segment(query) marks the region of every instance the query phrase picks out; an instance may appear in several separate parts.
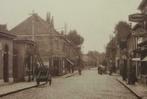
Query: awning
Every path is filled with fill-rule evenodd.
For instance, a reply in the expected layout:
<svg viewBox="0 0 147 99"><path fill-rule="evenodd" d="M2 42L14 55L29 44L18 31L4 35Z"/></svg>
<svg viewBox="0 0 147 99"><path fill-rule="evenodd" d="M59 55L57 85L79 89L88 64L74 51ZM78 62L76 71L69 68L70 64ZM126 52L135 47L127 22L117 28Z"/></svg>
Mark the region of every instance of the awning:
<svg viewBox="0 0 147 99"><path fill-rule="evenodd" d="M132 61L141 61L141 59L139 58L132 58Z"/></svg>
<svg viewBox="0 0 147 99"><path fill-rule="evenodd" d="M141 60L143 61L147 61L147 56L146 56Z"/></svg>
<svg viewBox="0 0 147 99"><path fill-rule="evenodd" d="M138 44L138 46L142 46L147 45L147 40L143 41L142 42Z"/></svg>
<svg viewBox="0 0 147 99"><path fill-rule="evenodd" d="M74 65L74 63L70 60L67 58L65 59L72 65Z"/></svg>

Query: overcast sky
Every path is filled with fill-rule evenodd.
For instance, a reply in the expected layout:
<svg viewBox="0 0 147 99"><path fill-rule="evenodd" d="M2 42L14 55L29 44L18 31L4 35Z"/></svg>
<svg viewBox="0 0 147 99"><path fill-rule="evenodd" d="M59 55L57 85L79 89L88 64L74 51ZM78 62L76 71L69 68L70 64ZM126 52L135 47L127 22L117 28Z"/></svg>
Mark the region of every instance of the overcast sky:
<svg viewBox="0 0 147 99"><path fill-rule="evenodd" d="M0 24L7 24L9 29L13 28L14 26L18 24L25 19L31 15L29 15L33 10L37 13L43 18L45 19L47 11L48 12L52 12L50 13L54 16L55 26L58 30L62 30L61 29L64 25L66 23L68 28L68 32L71 29L76 29L85 39L83 47L83 51L86 52L89 50L96 50L100 52L104 52L104 46L108 43L109 39L109 35L113 33L114 27L117 23L117 22L121 20L128 21L128 15L136 12L138 6L141 1L142 0L0 0Z"/></svg>

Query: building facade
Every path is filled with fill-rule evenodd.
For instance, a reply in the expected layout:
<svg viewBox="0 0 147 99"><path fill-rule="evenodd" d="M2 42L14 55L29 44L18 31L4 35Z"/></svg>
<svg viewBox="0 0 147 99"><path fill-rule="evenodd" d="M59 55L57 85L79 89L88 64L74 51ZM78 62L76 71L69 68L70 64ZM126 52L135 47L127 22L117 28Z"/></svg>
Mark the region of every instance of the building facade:
<svg viewBox="0 0 147 99"><path fill-rule="evenodd" d="M13 54L14 54L13 61L13 72L14 82L27 81L31 81L33 79L35 68L36 68L35 63L35 49L36 51L35 43L33 41L25 40L14 40L14 44L12 45L14 45Z"/></svg>
<svg viewBox="0 0 147 99"><path fill-rule="evenodd" d="M147 19L146 21L147 13L147 2L146 0L142 0L142 1L139 6L138 8L140 11L140 13L137 13L129 15L129 20L136 23L136 24L132 29L132 36L130 36L128 43L129 47L128 50L130 55L132 59L131 58L132 64L132 68L134 64L136 76L139 82L140 81L146 83L147 67L146 68L147 61L146 56L147 58L147 46L146 48L147 42L146 44L147 36ZM130 45L129 43L130 41ZM141 17L138 17L139 16Z"/></svg>
<svg viewBox="0 0 147 99"><path fill-rule="evenodd" d="M0 68L0 79L1 79L5 82L9 82L10 78L13 78L13 40L15 37L15 35L10 34L6 28L6 25L0 25L0 65L1 63Z"/></svg>
<svg viewBox="0 0 147 99"><path fill-rule="evenodd" d="M66 66L65 65L68 59L68 63L72 64L71 58L70 60L68 56L72 56L70 54L73 52L71 48L71 44L69 47L69 42L65 39L65 35L62 33L57 32L55 28L54 27L54 20L52 16L52 19L49 13L48 13L46 17L46 20L42 19L38 14L34 13L32 15L22 22L13 28L10 32L16 35L17 35L18 39L29 40L31 40L35 42L38 48L39 52L40 55L44 62L44 63L48 63L47 65L51 70L53 75L62 75ZM70 51L72 52L69 52Z"/></svg>

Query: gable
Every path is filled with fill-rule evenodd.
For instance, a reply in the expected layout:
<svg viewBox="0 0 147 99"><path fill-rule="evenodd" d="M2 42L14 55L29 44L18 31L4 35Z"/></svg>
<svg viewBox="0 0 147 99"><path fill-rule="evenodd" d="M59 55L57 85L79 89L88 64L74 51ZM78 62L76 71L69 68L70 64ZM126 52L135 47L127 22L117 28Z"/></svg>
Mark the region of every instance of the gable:
<svg viewBox="0 0 147 99"><path fill-rule="evenodd" d="M29 17L25 20L9 31L12 33L19 35L31 35L32 33L37 34L49 34L51 30L52 31L55 30L50 27L49 28L49 24L39 16L37 14L33 14L33 15Z"/></svg>

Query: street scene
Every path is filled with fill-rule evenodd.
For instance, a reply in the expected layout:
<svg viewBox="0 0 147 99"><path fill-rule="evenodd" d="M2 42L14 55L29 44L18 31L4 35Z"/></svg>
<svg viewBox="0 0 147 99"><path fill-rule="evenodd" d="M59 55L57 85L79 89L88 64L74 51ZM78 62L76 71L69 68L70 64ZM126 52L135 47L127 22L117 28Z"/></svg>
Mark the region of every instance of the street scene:
<svg viewBox="0 0 147 99"><path fill-rule="evenodd" d="M81 76L80 77L77 73L73 76L66 78L62 77L53 79L53 84L52 86L46 85L31 89L26 90L22 92L20 92L16 94L9 95L1 98L0 99L60 99L58 98L63 99L137 99L137 97L135 96L127 89L117 81L115 80L115 76L114 78L108 75L98 75L97 70L95 69L93 70L87 70L83 71Z"/></svg>
<svg viewBox="0 0 147 99"><path fill-rule="evenodd" d="M0 99L147 99L147 25L147 0L109 0L69 0L58 1L54 0L23 0L25 1L15 0L11 1L7 0L1 0L0 7L0 85Z"/></svg>

